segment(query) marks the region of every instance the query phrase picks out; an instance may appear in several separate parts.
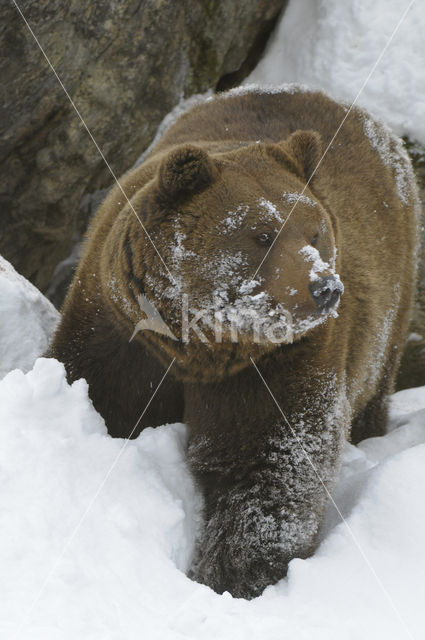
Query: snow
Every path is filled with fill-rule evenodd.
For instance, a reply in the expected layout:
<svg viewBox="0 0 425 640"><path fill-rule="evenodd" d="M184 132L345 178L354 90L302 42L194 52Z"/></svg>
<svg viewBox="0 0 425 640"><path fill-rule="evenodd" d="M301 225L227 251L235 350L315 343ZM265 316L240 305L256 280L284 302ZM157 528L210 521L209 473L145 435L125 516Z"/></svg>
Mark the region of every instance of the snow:
<svg viewBox="0 0 425 640"><path fill-rule="evenodd" d="M277 94L284 92L291 95L299 92L308 91L311 89L305 84L285 83L278 85L260 80L260 82L250 82L250 78L254 77L255 69L245 82L245 83L228 91L223 94L223 98L234 96L241 96L256 92L266 93L270 95Z"/></svg>
<svg viewBox="0 0 425 640"><path fill-rule="evenodd" d="M284 220L281 216L276 206L266 198L262 197L258 202L260 207L259 218L260 221L268 221L272 222L277 221L281 226L284 222ZM278 229L275 230L278 231Z"/></svg>
<svg viewBox="0 0 425 640"><path fill-rule="evenodd" d="M218 232L224 234L230 233L240 228L249 211L248 205L238 205L234 211L228 211L227 216L224 220L219 223L218 228Z"/></svg>
<svg viewBox="0 0 425 640"><path fill-rule="evenodd" d="M0 343L0 379L13 368L18 367L24 371L31 369L37 357L44 353L47 348L50 337L59 319L59 314L50 302L28 281L16 272L10 263L0 256L0 316L1 320Z"/></svg>
<svg viewBox="0 0 425 640"><path fill-rule="evenodd" d="M413 176L408 155L401 140L393 136L389 128L383 122L375 122L371 119L365 116L364 125L364 131L368 138L372 147L379 153L384 165L393 168L397 191L400 199L403 204L407 204L411 196Z"/></svg>
<svg viewBox="0 0 425 640"><path fill-rule="evenodd" d="M331 273L335 280L335 284L334 288L338 289L342 295L344 289L342 283L338 274L335 273L335 262L330 263L323 261L318 250L311 245L306 245L298 252L303 256L305 261L312 263L309 275L310 282L316 281L320 278L318 274L328 271Z"/></svg>
<svg viewBox="0 0 425 640"><path fill-rule="evenodd" d="M264 291L252 293L263 280L243 279L236 290L238 295L233 302L229 302L228 288L223 285L214 291L213 304L211 308L206 307L222 325L222 329L230 329L230 337L236 342L240 337L239 332L249 334L255 342L289 343L293 342L294 325L291 313L280 303L276 303L270 295Z"/></svg>
<svg viewBox="0 0 425 640"><path fill-rule="evenodd" d="M246 82L263 85L297 83L324 90L335 98L352 102L360 92L357 104L388 123L398 135L406 135L425 145L425 98L423 90L425 83L425 68L423 50L423 35L425 28L425 14L423 3L404 0L357 0L353 2L337 0L290 0L264 56ZM406 14L390 42L388 42L407 9Z"/></svg>
<svg viewBox="0 0 425 640"><path fill-rule="evenodd" d="M191 248L191 240L181 228L181 219L177 216L174 225L174 237L167 249L167 259L173 274L173 284L169 283L168 275L163 270L154 275L147 274L145 281L157 297L167 298L172 303L175 316L181 324L182 341L189 342L194 336L188 332L191 326L199 339L204 342L209 341L196 322L213 331L215 341L220 342L230 340L235 342L244 334L252 335L255 342L290 343L293 338L293 320L290 312L280 303L276 303L270 294L265 291L252 293L263 281L261 277L254 281L251 275L247 277L249 261L247 251L224 248L219 244L214 249L210 247L210 256L207 262ZM248 205L239 205L232 211L227 211L215 230L217 234L232 235L244 222L249 210ZM262 198L258 201L259 213L258 217L262 220L283 222L276 207L268 200ZM190 287L190 276L193 272L202 277L205 283L205 293L199 293ZM319 321L323 323L326 319L324 315ZM176 332L180 334L180 327L176 326Z"/></svg>
<svg viewBox="0 0 425 640"><path fill-rule="evenodd" d="M82 379L70 386L66 383L64 367L55 360L39 359L29 374L14 370L2 381L0 391L0 420L2 435L0 465L2 481L1 504L1 534L2 597L0 605L0 634L2 638L11 637L23 622L29 623L16 637L33 638L136 637L137 629L146 628L146 612L152 610L158 615L175 588L183 594L188 592L187 581L177 568L186 567L196 527L189 516L197 504L192 481L184 465L185 429L182 425L166 426L158 431L145 430L142 437L123 448L123 442L109 438L103 422L88 400L86 383ZM26 620L25 613L39 594L39 599ZM168 586L162 579L171 572L176 574ZM40 589L52 568L56 569L40 594ZM139 625L133 628L135 614ZM100 486L102 490L93 501ZM130 615L130 629L126 621Z"/></svg>
<svg viewBox="0 0 425 640"><path fill-rule="evenodd" d="M286 577L252 602L217 594L185 577L200 521L202 503L185 463L186 427L180 423L146 430L133 442L108 438L103 421L90 404L84 380L67 385L63 366L54 360L39 359L27 375L15 369L0 382L0 426L1 430L0 467L2 490L0 494L0 565L2 569L2 597L0 601L0 637L63 640L79 637L102 640L142 638L169 640L189 639L304 638L346 640L420 638L425 622L423 606L425 561L423 542L425 535L423 492L425 484L425 387L401 392L393 397L389 435L364 441L357 447L347 445L341 476L333 493L346 525L330 503L317 552L307 560L293 559Z"/></svg>
<svg viewBox="0 0 425 640"><path fill-rule="evenodd" d="M300 192L283 192L282 197L284 200L290 204L296 204L300 203L308 206L315 207L317 204L317 202L311 199L311 198Z"/></svg>

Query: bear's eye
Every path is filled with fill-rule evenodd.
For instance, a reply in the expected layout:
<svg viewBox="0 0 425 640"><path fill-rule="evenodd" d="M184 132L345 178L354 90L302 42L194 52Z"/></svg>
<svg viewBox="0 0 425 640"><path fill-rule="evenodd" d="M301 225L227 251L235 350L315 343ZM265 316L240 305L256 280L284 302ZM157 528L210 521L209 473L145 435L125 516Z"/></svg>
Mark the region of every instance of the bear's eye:
<svg viewBox="0 0 425 640"><path fill-rule="evenodd" d="M319 239L319 234L317 231L312 238L310 244L310 245L314 247L316 246Z"/></svg>
<svg viewBox="0 0 425 640"><path fill-rule="evenodd" d="M272 233L268 233L264 232L256 236L256 241L262 246L269 246L273 243L274 237Z"/></svg>

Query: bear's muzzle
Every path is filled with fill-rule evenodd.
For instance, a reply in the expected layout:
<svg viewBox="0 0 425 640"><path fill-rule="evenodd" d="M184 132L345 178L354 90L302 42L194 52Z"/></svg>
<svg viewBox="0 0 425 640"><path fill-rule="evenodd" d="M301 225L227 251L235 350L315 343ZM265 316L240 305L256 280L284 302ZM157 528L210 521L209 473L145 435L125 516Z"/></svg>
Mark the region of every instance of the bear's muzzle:
<svg viewBox="0 0 425 640"><path fill-rule="evenodd" d="M327 276L318 279L309 284L309 289L315 303L320 311L328 311L336 305L340 298L344 290L342 282L334 276Z"/></svg>

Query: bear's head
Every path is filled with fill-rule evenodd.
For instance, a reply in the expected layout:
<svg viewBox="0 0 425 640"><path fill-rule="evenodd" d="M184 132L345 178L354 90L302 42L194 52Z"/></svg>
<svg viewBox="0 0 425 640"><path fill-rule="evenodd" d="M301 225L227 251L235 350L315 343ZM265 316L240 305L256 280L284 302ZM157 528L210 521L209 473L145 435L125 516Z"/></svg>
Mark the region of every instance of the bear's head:
<svg viewBox="0 0 425 640"><path fill-rule="evenodd" d="M181 366L196 370L195 361L205 362L206 356L216 363L221 359L220 375L240 369L252 356L299 339L335 315L343 287L336 272L336 231L332 216L306 185L321 157L322 145L319 135L311 131L297 131L280 143L254 143L223 153L209 153L200 146L184 145L176 147L161 158L154 179L149 182L134 201L149 238L137 220L128 212L127 232L122 234L123 250L131 254L132 277L122 276L121 293L133 309L129 315L134 328L136 315L140 319L145 317L135 305L135 300L148 300L158 313L159 324L142 324L136 337L176 357ZM159 329L163 320L170 331Z"/></svg>

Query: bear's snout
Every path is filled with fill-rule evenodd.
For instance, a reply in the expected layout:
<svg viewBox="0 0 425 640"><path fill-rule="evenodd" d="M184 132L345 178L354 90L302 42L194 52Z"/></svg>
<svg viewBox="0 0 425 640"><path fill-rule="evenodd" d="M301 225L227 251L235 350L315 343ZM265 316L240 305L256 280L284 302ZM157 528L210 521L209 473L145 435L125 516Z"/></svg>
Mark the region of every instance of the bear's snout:
<svg viewBox="0 0 425 640"><path fill-rule="evenodd" d="M311 283L310 282L309 289L311 294L316 305L320 311L328 311L336 305L343 291L343 286L340 280L333 276L327 276L318 279Z"/></svg>

